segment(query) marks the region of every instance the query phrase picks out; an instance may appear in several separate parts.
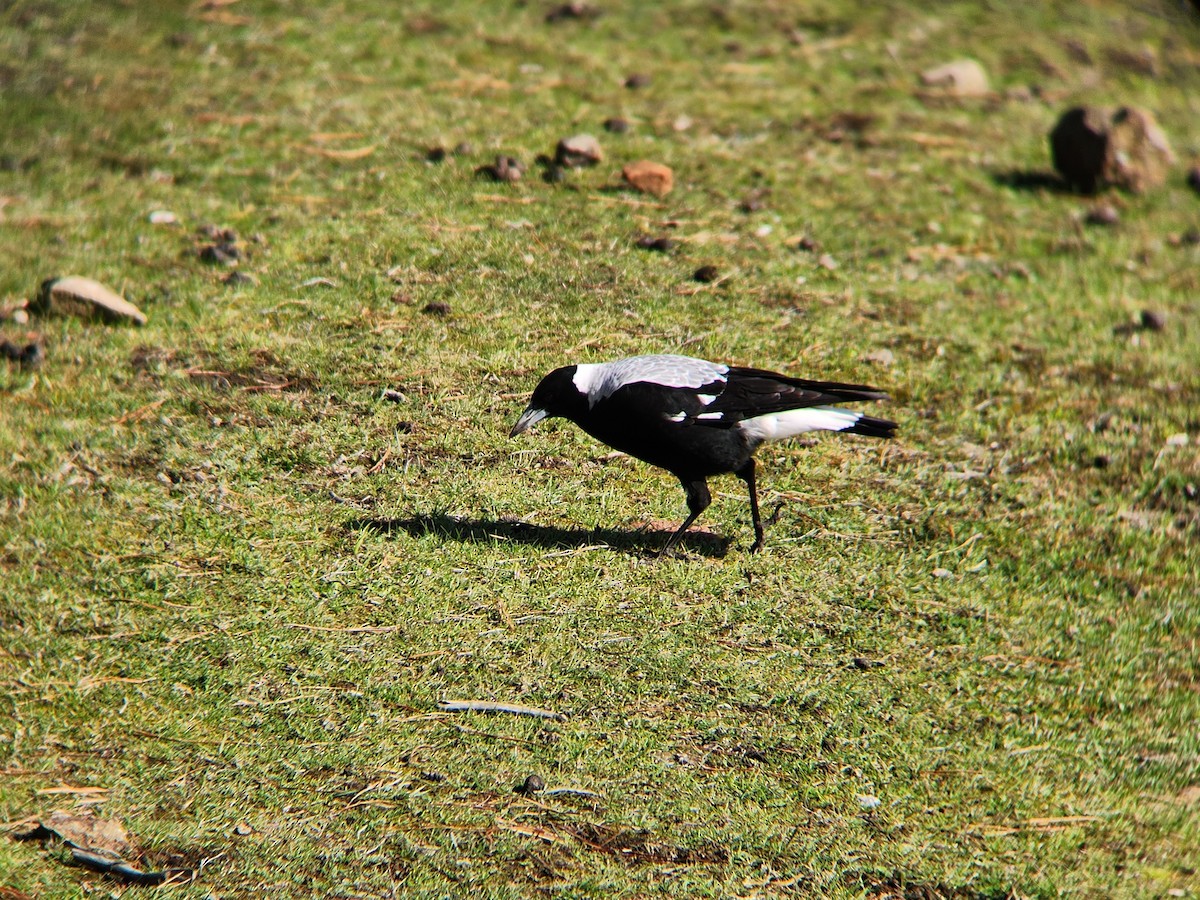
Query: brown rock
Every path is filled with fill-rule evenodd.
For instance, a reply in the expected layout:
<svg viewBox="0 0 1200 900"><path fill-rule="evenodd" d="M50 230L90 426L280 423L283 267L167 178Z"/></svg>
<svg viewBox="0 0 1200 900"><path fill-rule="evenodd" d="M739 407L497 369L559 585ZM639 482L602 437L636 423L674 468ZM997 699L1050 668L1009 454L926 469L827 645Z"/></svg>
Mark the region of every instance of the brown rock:
<svg viewBox="0 0 1200 900"><path fill-rule="evenodd" d="M1163 184L1174 157L1166 137L1149 112L1131 107L1124 107L1114 111L1101 107L1076 107L1063 114L1049 136L1054 167L1072 188L1083 193L1093 193L1105 185L1115 185L1137 194Z"/></svg>
<svg viewBox="0 0 1200 900"><path fill-rule="evenodd" d="M663 197L673 189L673 171L668 167L659 163L644 160L626 165L622 170L622 175L625 181L633 187L642 192L651 194L657 197Z"/></svg>
<svg viewBox="0 0 1200 900"><path fill-rule="evenodd" d="M501 155L496 157L495 164L482 166L475 170L476 174L489 177L496 181L512 183L520 180L525 172L525 166L518 160L509 156Z"/></svg>
<svg viewBox="0 0 1200 900"><path fill-rule="evenodd" d="M963 59L932 68L922 73L921 78L925 85L942 89L947 94L958 97L979 97L989 95L989 82L985 71L980 63L971 59Z"/></svg>
<svg viewBox="0 0 1200 900"><path fill-rule="evenodd" d="M148 319L142 311L101 283L88 278L73 276L44 281L36 305L39 311L45 314L70 315L86 318L99 317L112 322L131 321L138 325L145 325Z"/></svg>
<svg viewBox="0 0 1200 900"><path fill-rule="evenodd" d="M603 152L597 139L590 134L581 134L560 140L557 146L555 160L558 165L570 168L581 168L595 165L603 159Z"/></svg>
<svg viewBox="0 0 1200 900"><path fill-rule="evenodd" d="M1174 162L1174 155L1165 134L1149 112L1133 107L1126 107L1118 110L1112 119L1105 177L1114 183L1135 193L1142 193L1165 183L1168 169Z"/></svg>

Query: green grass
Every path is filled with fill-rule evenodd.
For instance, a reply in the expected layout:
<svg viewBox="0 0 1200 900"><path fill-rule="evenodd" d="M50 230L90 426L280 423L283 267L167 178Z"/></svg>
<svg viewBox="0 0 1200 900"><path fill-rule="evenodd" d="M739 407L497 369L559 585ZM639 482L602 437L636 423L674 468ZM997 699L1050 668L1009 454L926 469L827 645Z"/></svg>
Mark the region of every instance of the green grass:
<svg viewBox="0 0 1200 900"><path fill-rule="evenodd" d="M43 339L48 359L36 373L0 361L0 814L10 824L82 801L125 823L153 864L207 862L183 896L1155 897L1200 895L1200 608L1198 247L1177 239L1200 222L1200 204L1177 169L1166 187L1145 196L1109 196L1122 215L1116 228L1085 227L1086 198L1009 186L1008 173L1049 169L1046 135L1060 110L1079 102L1132 103L1153 109L1185 162L1199 152L1200 26L1179 4L844 4L605 3L599 20L544 23L549 4L293 4L248 0L221 6L16 0L0 11L0 307L28 298L53 274L87 274L120 290L150 315L143 330L52 318L0 323L2 337ZM891 444L830 437L769 447L759 456L768 548L755 557L741 483L724 479L681 559L650 556L685 512L677 483L558 424L510 442L506 433L540 374L561 363L673 350L887 388L902 437ZM119 887L29 844L0 839L0 889L68 898ZM472 172L503 152L531 161L580 130L599 135L608 158L562 183L490 184ZM964 54L980 59L993 80L993 100L951 102L923 96L916 73ZM257 284L231 288L197 256L204 224L237 229ZM671 164L678 184L662 202L620 188L619 167L642 157ZM565 721L439 712L437 700L467 698L550 707ZM528 775L598 795L513 793ZM1167 314L1163 332L1122 332L1143 308ZM636 249L642 232L679 239L671 256ZM861 137L830 135L847 112L872 117ZM474 150L430 165L426 148L466 141ZM1149 46L1157 69L1149 73L1113 52ZM729 278L703 287L690 278L705 263ZM600 129L613 114L631 119L625 136ZM154 209L174 211L179 227L149 224ZM758 189L766 206L748 214L738 202ZM101 795L44 793L62 786L104 788ZM621 86L633 71L653 77L641 91Z"/></svg>

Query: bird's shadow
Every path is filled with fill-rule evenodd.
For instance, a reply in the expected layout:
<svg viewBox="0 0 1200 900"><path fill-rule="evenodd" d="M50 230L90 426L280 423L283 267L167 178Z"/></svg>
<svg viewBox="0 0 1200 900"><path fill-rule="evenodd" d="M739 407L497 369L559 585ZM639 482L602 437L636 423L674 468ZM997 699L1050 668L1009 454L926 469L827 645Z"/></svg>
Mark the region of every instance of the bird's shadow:
<svg viewBox="0 0 1200 900"><path fill-rule="evenodd" d="M995 184L1015 190L1037 193L1041 192L1065 195L1087 195L1087 192L1078 191L1064 179L1054 172L1042 170L1027 170L1012 169L1008 170L995 170L990 173Z"/></svg>
<svg viewBox="0 0 1200 900"><path fill-rule="evenodd" d="M672 532L661 529L622 530L603 528L564 528L513 521L455 516L439 513L431 513L399 518L389 518L362 516L348 521L345 527L352 531L372 531L384 535L404 532L416 537L434 534L460 542L485 543L507 542L532 545L551 550L564 550L599 545L649 558L655 557ZM726 556L731 540L706 532L688 531L676 546L710 558L720 558Z"/></svg>

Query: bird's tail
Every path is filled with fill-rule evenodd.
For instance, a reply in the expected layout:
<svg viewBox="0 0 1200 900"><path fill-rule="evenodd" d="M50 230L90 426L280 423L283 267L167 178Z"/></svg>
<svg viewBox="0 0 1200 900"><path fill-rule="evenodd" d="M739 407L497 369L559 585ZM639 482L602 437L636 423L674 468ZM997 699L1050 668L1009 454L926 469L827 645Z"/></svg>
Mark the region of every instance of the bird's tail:
<svg viewBox="0 0 1200 900"><path fill-rule="evenodd" d="M847 433L886 439L894 437L898 424L889 420L863 415L851 426L843 430Z"/></svg>

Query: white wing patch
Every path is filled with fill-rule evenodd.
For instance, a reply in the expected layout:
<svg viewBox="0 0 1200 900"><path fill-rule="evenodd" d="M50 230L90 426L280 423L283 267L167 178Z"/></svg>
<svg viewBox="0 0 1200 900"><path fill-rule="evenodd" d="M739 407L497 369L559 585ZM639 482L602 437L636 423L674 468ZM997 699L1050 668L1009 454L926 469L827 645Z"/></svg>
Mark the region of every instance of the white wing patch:
<svg viewBox="0 0 1200 900"><path fill-rule="evenodd" d="M811 407L774 413L744 420L737 426L754 442L782 440L803 433L818 430L841 431L851 427L860 420L864 414L835 407Z"/></svg>
<svg viewBox="0 0 1200 900"><path fill-rule="evenodd" d="M580 392L587 395L590 407L606 398L625 385L636 383L649 383L671 388L697 388L720 381L725 382L729 367L699 359L675 355L644 355L598 364L582 364L577 366L573 382ZM700 395L706 405L716 399L716 395Z"/></svg>

